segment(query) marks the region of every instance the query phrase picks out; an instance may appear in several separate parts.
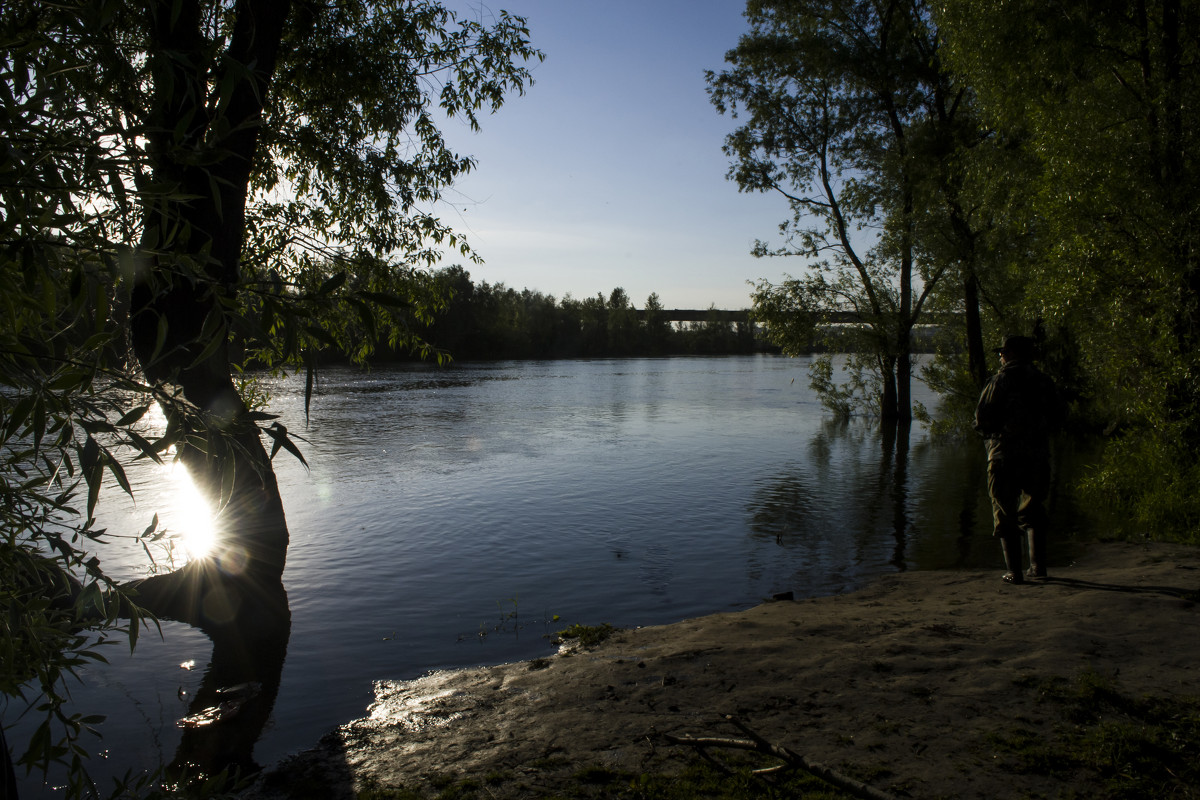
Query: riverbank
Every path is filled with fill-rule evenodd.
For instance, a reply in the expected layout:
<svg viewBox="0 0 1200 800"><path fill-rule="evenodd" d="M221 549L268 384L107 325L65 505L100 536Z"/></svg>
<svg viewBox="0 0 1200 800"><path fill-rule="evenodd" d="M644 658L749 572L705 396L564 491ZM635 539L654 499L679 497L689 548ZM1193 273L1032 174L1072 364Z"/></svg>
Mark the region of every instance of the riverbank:
<svg viewBox="0 0 1200 800"><path fill-rule="evenodd" d="M1101 797L1104 776L1082 761L1036 766L1022 752L1020 742L1067 743L1080 728L1080 702L1114 719L1146 697L1184 703L1193 715L1200 687L1200 550L1163 544L1102 543L1087 546L1075 562L1052 570L1051 579L1019 586L1003 585L996 571L929 571L890 575L853 594L798 601L773 601L742 612L714 615L669 625L620 632L594 649L532 662L436 673L414 681L380 684L370 715L331 732L315 748L270 769L253 792L260 797L351 797L361 787L404 788L430 795L449 778L489 778L479 797L541 797L564 792L584 765L618 774L667 773L695 754L651 735L741 736L723 720L733 714L762 737L900 797L945 798ZM1175 797L1200 797L1196 786L1179 785ZM1180 745L1195 754L1197 741Z"/></svg>

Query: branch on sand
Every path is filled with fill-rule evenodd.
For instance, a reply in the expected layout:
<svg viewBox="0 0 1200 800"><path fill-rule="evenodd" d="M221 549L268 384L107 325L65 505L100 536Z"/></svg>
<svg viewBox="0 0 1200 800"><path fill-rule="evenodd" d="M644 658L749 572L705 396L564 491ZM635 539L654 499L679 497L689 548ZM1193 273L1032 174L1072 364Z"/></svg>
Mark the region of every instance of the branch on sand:
<svg viewBox="0 0 1200 800"><path fill-rule="evenodd" d="M772 773L787 769L801 769L839 788L865 800L897 800L894 796L870 786L780 745L769 742L733 716L726 716L725 720L736 727L749 738L741 739L718 737L680 737L669 734L653 732L651 736L657 736L672 744L692 747L703 757L720 767L706 750L710 748L749 750L780 759L782 764L755 771L759 775Z"/></svg>

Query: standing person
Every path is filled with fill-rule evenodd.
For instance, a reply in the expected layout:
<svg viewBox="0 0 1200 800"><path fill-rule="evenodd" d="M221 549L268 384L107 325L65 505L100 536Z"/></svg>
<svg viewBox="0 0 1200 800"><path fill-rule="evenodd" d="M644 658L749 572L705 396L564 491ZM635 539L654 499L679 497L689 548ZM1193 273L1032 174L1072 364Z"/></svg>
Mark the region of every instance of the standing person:
<svg viewBox="0 0 1200 800"><path fill-rule="evenodd" d="M1050 435L1063 421L1063 407L1053 381L1033 364L1035 345L1031 337L1009 335L998 350L1002 366L982 391L976 410L974 428L986 439L988 458L988 488L993 508L994 536L1000 540L1007 571L1002 580L1019 585L1026 578L1046 578L1046 540L1049 521L1045 505L1049 493L1051 474ZM1028 539L1030 570L1022 574L1022 538Z"/></svg>

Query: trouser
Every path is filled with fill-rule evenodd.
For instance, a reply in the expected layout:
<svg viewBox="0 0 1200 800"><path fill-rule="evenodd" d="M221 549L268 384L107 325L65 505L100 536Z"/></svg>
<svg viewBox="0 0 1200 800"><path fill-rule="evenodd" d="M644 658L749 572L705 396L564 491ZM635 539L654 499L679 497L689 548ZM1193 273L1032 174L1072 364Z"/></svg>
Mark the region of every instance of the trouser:
<svg viewBox="0 0 1200 800"><path fill-rule="evenodd" d="M1046 454L992 457L988 465L988 488L993 510L994 536L999 539L1008 571L1020 575L1023 539L1028 541L1030 568L1034 574L1046 574L1046 538L1049 519L1045 506L1050 486L1050 461Z"/></svg>

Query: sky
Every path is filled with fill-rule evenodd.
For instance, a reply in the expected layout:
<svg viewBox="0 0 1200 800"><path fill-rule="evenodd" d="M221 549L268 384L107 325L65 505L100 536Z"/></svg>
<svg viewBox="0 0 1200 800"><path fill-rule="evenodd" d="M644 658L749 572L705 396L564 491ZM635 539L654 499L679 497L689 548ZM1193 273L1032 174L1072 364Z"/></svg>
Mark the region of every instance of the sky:
<svg viewBox="0 0 1200 800"><path fill-rule="evenodd" d="M533 45L545 53L545 61L531 65L535 84L522 96L512 95L495 114L483 118L479 134L449 124L445 132L451 147L478 160L477 169L455 183L438 215L464 236L486 263L477 266L448 255L442 266L462 263L474 280L576 299L624 288L637 308L655 291L665 308L749 308L750 280L779 278L803 269L799 259L754 258L750 253L756 239L778 242L778 224L789 215L785 200L777 194L744 194L726 176L730 164L721 147L738 122L717 112L707 97L704 70L722 71L726 53L746 29L743 0L486 0L457 0L446 5L462 14L489 16L503 9L527 19Z"/></svg>

